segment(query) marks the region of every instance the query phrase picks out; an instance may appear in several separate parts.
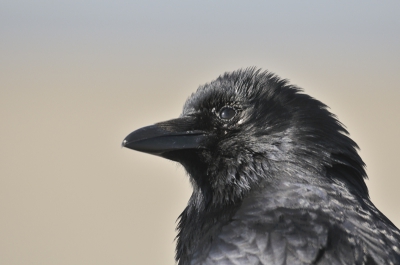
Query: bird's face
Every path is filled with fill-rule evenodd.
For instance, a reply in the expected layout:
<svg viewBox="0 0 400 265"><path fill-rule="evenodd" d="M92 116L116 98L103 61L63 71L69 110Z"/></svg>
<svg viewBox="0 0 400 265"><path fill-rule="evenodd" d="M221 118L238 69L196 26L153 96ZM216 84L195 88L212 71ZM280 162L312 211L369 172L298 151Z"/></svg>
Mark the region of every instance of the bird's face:
<svg viewBox="0 0 400 265"><path fill-rule="evenodd" d="M260 176L268 176L267 172L274 166L273 162L285 159L291 148L291 115L287 108L284 96L279 99L278 85L278 79L270 75L261 80L257 79L254 74L242 77L239 72L237 76L224 76L211 83L199 88L187 101L182 114L179 118L163 122L134 131L123 141L123 146L139 151L157 155L179 162L183 165L191 177L195 186L205 189L214 194L213 198L220 197L228 201L250 189L253 184L259 182Z"/></svg>
<svg viewBox="0 0 400 265"><path fill-rule="evenodd" d="M210 195L214 202L227 202L240 198L255 185L260 185L264 180L273 179L275 173L286 170L286 164L296 162L302 164L301 168L319 170L330 163L330 152L339 147L330 146L330 140L340 142L343 129L321 103L303 94L299 94L295 87L286 85L286 81L270 74L252 70L245 70L223 75L216 80L199 88L186 102L182 115L178 118L139 129L128 135L122 145L135 150L157 155L179 162L183 165L191 177L194 188Z"/></svg>

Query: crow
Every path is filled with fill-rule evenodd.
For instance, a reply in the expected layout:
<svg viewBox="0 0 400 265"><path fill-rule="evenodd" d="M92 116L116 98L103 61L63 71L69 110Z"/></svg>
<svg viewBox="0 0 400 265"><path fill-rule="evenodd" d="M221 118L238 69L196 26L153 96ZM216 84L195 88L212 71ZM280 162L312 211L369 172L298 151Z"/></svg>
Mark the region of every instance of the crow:
<svg viewBox="0 0 400 265"><path fill-rule="evenodd" d="M307 95L298 87L270 72L252 67L223 74L215 80L200 87L186 100L181 117L136 130L125 138L122 145L131 149L163 157L181 163L188 173L193 188L193 192L186 207L179 218L176 252L176 260L179 265L218 264L287 264L291 265L326 264L400 264L400 230L370 202L367 186L364 181L367 177L364 163L357 152L358 146L350 137L345 128L323 103Z"/></svg>

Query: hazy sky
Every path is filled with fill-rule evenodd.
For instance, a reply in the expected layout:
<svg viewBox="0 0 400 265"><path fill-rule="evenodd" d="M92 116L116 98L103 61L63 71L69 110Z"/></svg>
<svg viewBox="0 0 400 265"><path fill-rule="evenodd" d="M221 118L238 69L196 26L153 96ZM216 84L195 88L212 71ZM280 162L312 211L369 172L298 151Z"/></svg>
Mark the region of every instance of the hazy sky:
<svg viewBox="0 0 400 265"><path fill-rule="evenodd" d="M167 160L121 148L122 139L134 129L178 116L187 97L201 84L211 81L224 72L250 66L267 69L303 88L305 92L327 104L347 127L352 137L361 147L361 155L366 163L372 200L396 225L400 226L398 165L400 144L399 106L400 92L400 1L171 1L4 1L0 3L0 118L1 122L0 153L0 264L173 264L176 219L185 206L191 190L188 180L182 168Z"/></svg>

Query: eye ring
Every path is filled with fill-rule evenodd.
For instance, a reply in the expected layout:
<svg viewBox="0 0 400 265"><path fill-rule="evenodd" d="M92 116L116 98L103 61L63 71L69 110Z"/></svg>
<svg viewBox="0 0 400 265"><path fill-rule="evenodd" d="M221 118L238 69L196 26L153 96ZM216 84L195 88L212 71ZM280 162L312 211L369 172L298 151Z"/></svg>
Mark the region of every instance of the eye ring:
<svg viewBox="0 0 400 265"><path fill-rule="evenodd" d="M234 107L230 106L225 106L220 109L218 114L220 119L225 120L229 120L233 118L237 114L237 110Z"/></svg>

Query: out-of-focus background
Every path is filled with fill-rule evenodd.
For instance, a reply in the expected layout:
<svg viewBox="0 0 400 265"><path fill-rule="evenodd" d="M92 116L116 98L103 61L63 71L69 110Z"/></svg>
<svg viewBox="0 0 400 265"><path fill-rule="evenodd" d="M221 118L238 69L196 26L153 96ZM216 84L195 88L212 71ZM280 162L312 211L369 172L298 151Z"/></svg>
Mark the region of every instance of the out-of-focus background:
<svg viewBox="0 0 400 265"><path fill-rule="evenodd" d="M304 88L305 92L326 103L347 127L352 137L360 146L370 179L367 183L373 201L396 225L400 226L399 193L400 107L400 1L228 1L62 1L4 1L0 2L0 224L0 264L174 264L174 243L176 219L185 206L191 191L189 182L183 168L167 160L121 148L120 144L125 136L139 127L178 116L186 99L199 85L212 80L224 72L255 65L270 70Z"/></svg>

